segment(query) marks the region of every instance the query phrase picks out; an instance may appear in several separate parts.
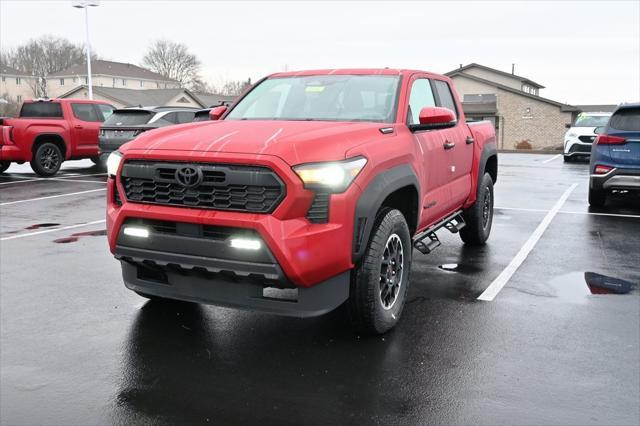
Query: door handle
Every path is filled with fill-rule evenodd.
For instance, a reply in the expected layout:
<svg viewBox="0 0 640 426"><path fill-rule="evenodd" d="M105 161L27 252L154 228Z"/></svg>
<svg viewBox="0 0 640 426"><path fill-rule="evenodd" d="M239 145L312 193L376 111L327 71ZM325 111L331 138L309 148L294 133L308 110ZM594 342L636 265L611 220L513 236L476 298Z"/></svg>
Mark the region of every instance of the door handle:
<svg viewBox="0 0 640 426"><path fill-rule="evenodd" d="M83 129L83 126L79 125L75 125L74 128L77 129Z"/></svg>
<svg viewBox="0 0 640 426"><path fill-rule="evenodd" d="M472 136L468 136L466 139L466 143L467 145L472 144L473 144L475 140L474 139Z"/></svg>
<svg viewBox="0 0 640 426"><path fill-rule="evenodd" d="M443 148L446 150L449 150L454 148L455 147L455 143L448 141L447 141L443 144Z"/></svg>

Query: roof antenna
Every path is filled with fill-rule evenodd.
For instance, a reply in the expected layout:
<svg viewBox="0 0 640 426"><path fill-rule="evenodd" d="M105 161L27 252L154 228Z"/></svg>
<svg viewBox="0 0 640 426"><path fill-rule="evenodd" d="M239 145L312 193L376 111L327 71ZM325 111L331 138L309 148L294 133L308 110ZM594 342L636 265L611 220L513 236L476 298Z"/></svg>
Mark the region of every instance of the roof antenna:
<svg viewBox="0 0 640 426"><path fill-rule="evenodd" d="M512 75L515 75L515 63L512 63Z"/></svg>

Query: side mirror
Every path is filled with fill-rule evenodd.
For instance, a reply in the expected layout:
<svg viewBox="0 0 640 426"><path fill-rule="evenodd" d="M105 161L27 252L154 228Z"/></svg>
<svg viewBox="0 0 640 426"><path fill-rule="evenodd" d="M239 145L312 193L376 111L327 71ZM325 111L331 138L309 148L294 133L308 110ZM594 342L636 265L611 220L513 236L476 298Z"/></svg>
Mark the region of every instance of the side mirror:
<svg viewBox="0 0 640 426"><path fill-rule="evenodd" d="M603 134L605 130L605 126L599 126L594 129L594 132L596 135Z"/></svg>
<svg viewBox="0 0 640 426"><path fill-rule="evenodd" d="M419 124L412 124L408 126L411 131L424 130L440 129L454 127L457 123L457 121L454 112L449 109L441 107L424 107L419 114Z"/></svg>
<svg viewBox="0 0 640 426"><path fill-rule="evenodd" d="M569 129L570 128L572 127L571 123L567 123L566 125L565 123L565 128Z"/></svg>
<svg viewBox="0 0 640 426"><path fill-rule="evenodd" d="M209 113L210 120L219 120L224 114L227 111L228 107L226 106L219 106L211 109Z"/></svg>

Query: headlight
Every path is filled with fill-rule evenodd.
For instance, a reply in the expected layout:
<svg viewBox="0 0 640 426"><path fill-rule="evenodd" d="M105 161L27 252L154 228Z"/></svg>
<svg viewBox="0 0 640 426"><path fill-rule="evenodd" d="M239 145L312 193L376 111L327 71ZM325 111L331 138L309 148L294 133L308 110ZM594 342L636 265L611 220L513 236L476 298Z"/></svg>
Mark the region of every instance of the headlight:
<svg viewBox="0 0 640 426"><path fill-rule="evenodd" d="M293 167L294 170L303 182L306 189L321 189L336 193L344 192L366 164L367 160L361 157L351 159L337 162L306 164Z"/></svg>
<svg viewBox="0 0 640 426"><path fill-rule="evenodd" d="M107 172L109 176L114 177L116 176L120 163L122 159L122 154L118 151L114 151L108 156L106 164L107 164Z"/></svg>

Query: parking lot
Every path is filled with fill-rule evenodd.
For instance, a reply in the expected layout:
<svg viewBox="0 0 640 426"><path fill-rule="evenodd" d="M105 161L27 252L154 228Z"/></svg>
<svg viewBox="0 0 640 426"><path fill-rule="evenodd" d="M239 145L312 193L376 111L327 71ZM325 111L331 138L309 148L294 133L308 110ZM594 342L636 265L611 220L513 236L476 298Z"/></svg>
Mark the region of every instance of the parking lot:
<svg viewBox="0 0 640 426"><path fill-rule="evenodd" d="M124 288L118 263L109 252L104 234L104 175L87 160L66 163L55 179L37 179L27 165L13 165L0 179L0 359L1 365L0 416L3 424L207 423L324 424L638 424L640 420L640 267L640 199L627 195L616 196L605 209L594 211L587 206L588 172L586 163L564 164L560 156L533 154L500 154L494 225L488 246L478 249L465 248L457 235L439 231L443 245L428 257L415 251L409 299L399 326L381 338L354 335L339 310L313 319L293 319L215 307L149 302Z"/></svg>

